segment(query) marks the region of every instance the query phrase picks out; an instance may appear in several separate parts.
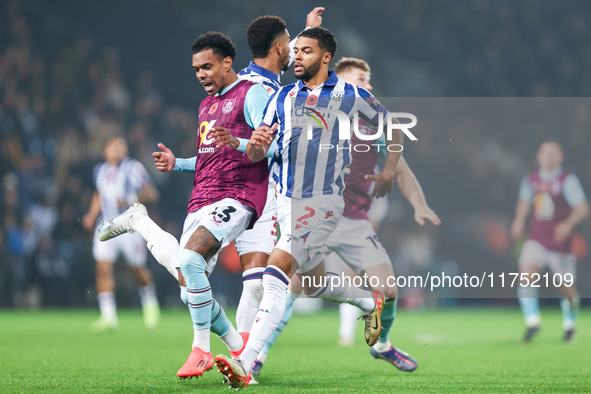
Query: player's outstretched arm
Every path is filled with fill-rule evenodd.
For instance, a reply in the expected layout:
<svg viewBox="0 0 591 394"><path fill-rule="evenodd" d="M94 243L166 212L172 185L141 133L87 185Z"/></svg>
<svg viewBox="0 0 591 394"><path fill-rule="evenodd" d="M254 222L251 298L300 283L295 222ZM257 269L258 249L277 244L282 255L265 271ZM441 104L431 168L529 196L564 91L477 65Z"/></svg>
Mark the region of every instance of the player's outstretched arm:
<svg viewBox="0 0 591 394"><path fill-rule="evenodd" d="M96 190L93 195L88 213L84 216L82 220L82 224L85 229L89 231L93 231L95 227L96 220L101 211L100 196Z"/></svg>
<svg viewBox="0 0 591 394"><path fill-rule="evenodd" d="M416 177L410 168L403 156L401 156L396 168L396 181L401 191L414 208L415 212L415 221L423 226L426 220L430 221L435 225L440 225L441 221L437 215L428 205L422 189Z"/></svg>
<svg viewBox="0 0 591 394"><path fill-rule="evenodd" d="M277 130L278 124L276 123L271 127L263 125L254 130L252 134L251 138L246 148L246 153L250 160L254 162L258 162L264 159L270 146L273 141L275 137L275 131Z"/></svg>
<svg viewBox="0 0 591 394"><path fill-rule="evenodd" d="M371 179L375 181L375 186L370 198L380 198L385 196L392 191L397 165L401 156L401 151L396 152L394 151L388 150L385 166L382 172L374 175L365 175L365 179ZM392 139L387 141L388 146L393 145L402 147L404 137L402 131L398 130L392 130Z"/></svg>
<svg viewBox="0 0 591 394"><path fill-rule="evenodd" d="M237 149L240 144L239 140L232 135L226 128L222 127L216 127L212 129L214 132L214 137L216 144L217 142L216 148L220 148L226 145L233 149Z"/></svg>
<svg viewBox="0 0 591 394"><path fill-rule="evenodd" d="M159 152L153 152L152 155L154 157L154 161L157 169L162 172L169 172L173 170L175 163L175 156L172 151L163 144L159 142L158 147L161 151Z"/></svg>

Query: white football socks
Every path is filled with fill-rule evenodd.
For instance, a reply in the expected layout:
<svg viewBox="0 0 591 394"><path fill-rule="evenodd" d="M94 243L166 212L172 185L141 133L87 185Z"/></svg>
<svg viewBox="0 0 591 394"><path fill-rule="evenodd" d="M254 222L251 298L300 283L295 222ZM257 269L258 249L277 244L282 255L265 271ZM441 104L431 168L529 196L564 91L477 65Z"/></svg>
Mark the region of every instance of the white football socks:
<svg viewBox="0 0 591 394"><path fill-rule="evenodd" d="M263 296L263 291L262 274L265 269L264 267L254 267L243 272L243 288L236 315L237 332L250 332L256 315Z"/></svg>
<svg viewBox="0 0 591 394"><path fill-rule="evenodd" d="M219 337L222 341L227 347L231 351L239 351L244 344L244 338L236 330L232 328L228 332L225 336Z"/></svg>
<svg viewBox="0 0 591 394"><path fill-rule="evenodd" d="M138 291L140 298L142 306L148 306L152 305L157 302L156 291L155 287L153 283L149 283L147 286L143 287L138 287Z"/></svg>
<svg viewBox="0 0 591 394"><path fill-rule="evenodd" d="M347 303L359 307L364 313L372 312L375 306L375 301L371 292L370 291L363 290L352 285L345 284L340 286L334 286L333 288L330 278L332 274L328 273L327 285L308 296L312 298L321 298L332 302Z"/></svg>
<svg viewBox="0 0 591 394"><path fill-rule="evenodd" d="M101 313L101 317L107 321L113 324L118 324L117 312L116 309L115 294L111 291L105 291L107 292L102 292L97 295L99 307Z"/></svg>
<svg viewBox="0 0 591 394"><path fill-rule="evenodd" d="M146 241L148 248L156 260L162 265L178 280L178 272L175 266L179 251L179 243L175 237L161 229L148 215L140 215L135 219L133 226L134 231L138 232Z"/></svg>
<svg viewBox="0 0 591 394"><path fill-rule="evenodd" d="M357 324L359 316L361 316L361 311L358 307L345 303L341 303L339 306L340 323L339 330L339 338L343 345L352 346L355 336L355 331Z"/></svg>
<svg viewBox="0 0 591 394"><path fill-rule="evenodd" d="M210 347L210 331L209 327L205 329L194 329L194 338L193 342L192 347L197 347L206 352L211 352Z"/></svg>
<svg viewBox="0 0 591 394"><path fill-rule="evenodd" d="M289 278L276 266L270 265L266 269L263 275L264 294L253 324L248 343L245 349L239 358L247 374L248 374L257 356L280 322L285 310L286 304L286 294Z"/></svg>

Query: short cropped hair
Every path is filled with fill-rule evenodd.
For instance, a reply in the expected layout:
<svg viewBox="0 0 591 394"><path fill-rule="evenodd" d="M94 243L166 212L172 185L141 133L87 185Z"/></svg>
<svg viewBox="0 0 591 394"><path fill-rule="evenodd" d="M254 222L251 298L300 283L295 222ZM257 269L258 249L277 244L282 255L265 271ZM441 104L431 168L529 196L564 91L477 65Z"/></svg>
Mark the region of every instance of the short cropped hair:
<svg viewBox="0 0 591 394"><path fill-rule="evenodd" d="M218 32L209 32L199 36L191 46L193 54L199 53L207 49L211 49L216 54L222 58L231 57L234 61L236 54L236 49L230 38Z"/></svg>
<svg viewBox="0 0 591 394"><path fill-rule="evenodd" d="M327 29L320 27L313 27L305 30L300 33L299 37L304 37L316 39L320 48L330 53L333 58L337 48L337 42L334 34Z"/></svg>
<svg viewBox="0 0 591 394"><path fill-rule="evenodd" d="M337 74L345 71L351 68L356 68L360 69L365 72L371 74L371 70L367 62L361 59L349 57L343 57L336 63L333 69Z"/></svg>
<svg viewBox="0 0 591 394"><path fill-rule="evenodd" d="M286 31L286 25L283 19L276 16L266 15L255 19L248 27L246 32L247 38L247 42L252 52L254 58L263 58L267 56L271 47L277 38Z"/></svg>

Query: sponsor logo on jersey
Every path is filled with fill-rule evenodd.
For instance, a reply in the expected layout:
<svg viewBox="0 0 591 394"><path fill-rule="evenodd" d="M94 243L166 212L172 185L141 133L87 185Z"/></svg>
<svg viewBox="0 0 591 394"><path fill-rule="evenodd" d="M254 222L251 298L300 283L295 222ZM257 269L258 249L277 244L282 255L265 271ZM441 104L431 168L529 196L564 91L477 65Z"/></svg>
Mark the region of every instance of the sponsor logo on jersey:
<svg viewBox="0 0 591 394"><path fill-rule="evenodd" d="M214 141L213 134L211 130L214 126L214 125L217 120L213 120L209 121L204 121L200 124L199 129L199 143L200 149L199 147L198 153L212 153L215 149L212 147L201 147L204 145L211 145Z"/></svg>
<svg viewBox="0 0 591 394"><path fill-rule="evenodd" d="M372 96L371 96L367 98L366 101L370 106L377 107L379 105L376 99Z"/></svg>

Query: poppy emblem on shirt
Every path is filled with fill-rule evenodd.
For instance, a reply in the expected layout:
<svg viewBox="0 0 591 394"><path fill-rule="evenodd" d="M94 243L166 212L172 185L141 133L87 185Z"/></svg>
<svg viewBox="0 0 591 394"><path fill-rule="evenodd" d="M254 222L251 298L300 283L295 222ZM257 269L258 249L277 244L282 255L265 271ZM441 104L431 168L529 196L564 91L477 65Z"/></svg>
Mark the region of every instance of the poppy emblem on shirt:
<svg viewBox="0 0 591 394"><path fill-rule="evenodd" d="M226 99L223 104L222 108L222 112L225 114L229 114L233 109L236 101L236 99Z"/></svg>
<svg viewBox="0 0 591 394"><path fill-rule="evenodd" d="M306 101L306 105L310 105L312 106L316 105L318 101L318 97L313 95L310 95Z"/></svg>
<svg viewBox="0 0 591 394"><path fill-rule="evenodd" d="M209 111L209 114L214 114L216 111L218 107L218 103L214 103L211 107Z"/></svg>

